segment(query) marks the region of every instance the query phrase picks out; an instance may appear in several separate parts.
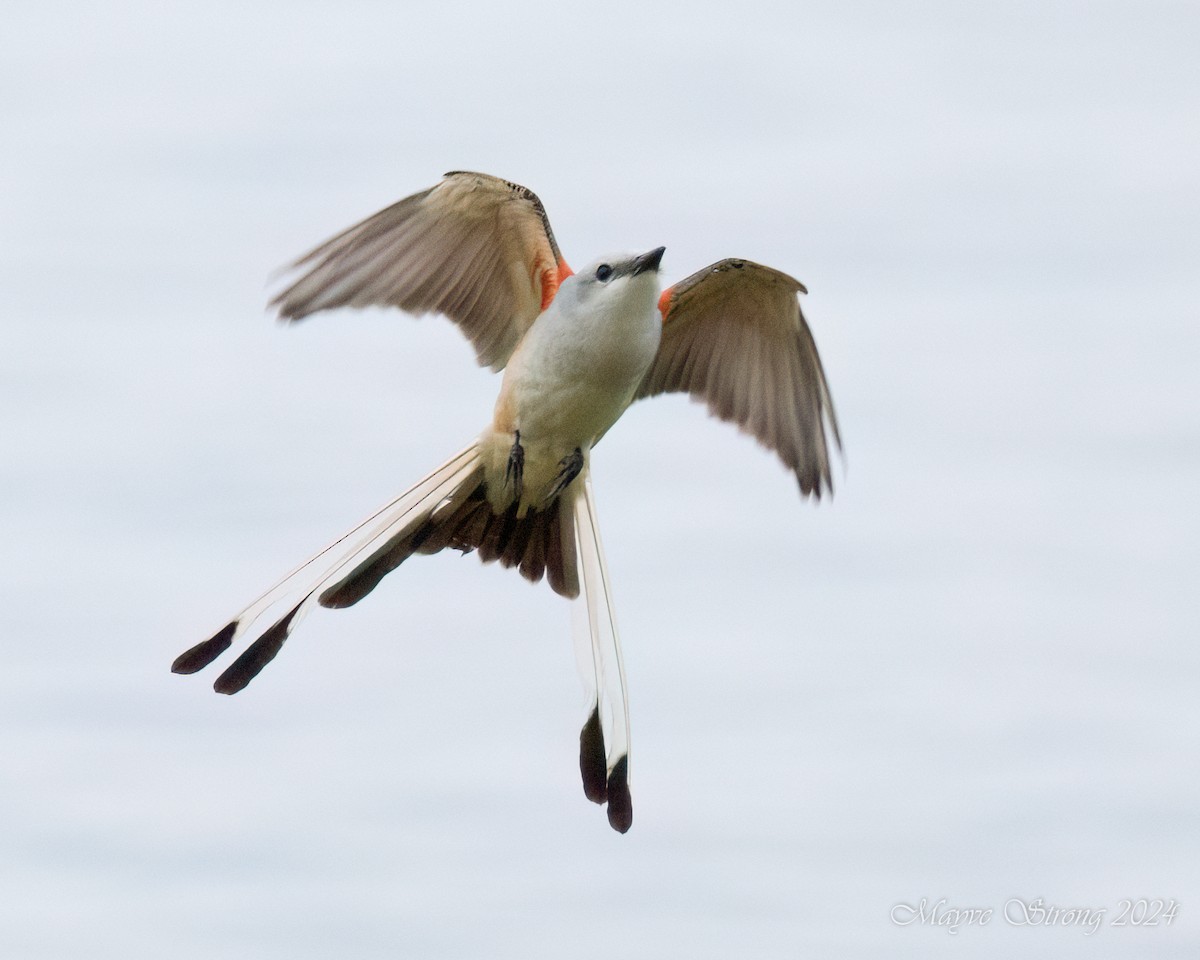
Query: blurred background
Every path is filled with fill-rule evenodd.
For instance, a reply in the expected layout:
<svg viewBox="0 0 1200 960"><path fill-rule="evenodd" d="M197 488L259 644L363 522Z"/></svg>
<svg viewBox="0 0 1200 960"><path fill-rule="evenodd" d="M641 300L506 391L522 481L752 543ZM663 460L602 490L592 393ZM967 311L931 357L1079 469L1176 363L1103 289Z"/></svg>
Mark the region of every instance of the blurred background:
<svg viewBox="0 0 1200 960"><path fill-rule="evenodd" d="M1196 957L1200 948L1200 651L1196 643L1200 468L1200 14L1194 4L1143 2L625 4L16 2L0 35L0 585L0 953L11 958L626 957ZM454 452L487 421L497 384L448 322L379 311L323 315L289 330L265 312L271 272L324 238L453 169L480 169L531 186L544 201L568 261L665 244L667 283L727 255L760 260L800 278L847 444L833 500L808 504L775 458L680 396L635 405L592 461L631 685L635 826L620 837L581 795L575 754L584 711L565 602L514 574L450 554L411 561L358 608L315 613L248 691L229 699L167 667L280 575ZM1106 910L1098 931L1005 923L1006 902ZM894 907L921 901L995 910L992 922L958 929L892 922ZM1113 926L1124 898L1180 903L1172 924Z"/></svg>

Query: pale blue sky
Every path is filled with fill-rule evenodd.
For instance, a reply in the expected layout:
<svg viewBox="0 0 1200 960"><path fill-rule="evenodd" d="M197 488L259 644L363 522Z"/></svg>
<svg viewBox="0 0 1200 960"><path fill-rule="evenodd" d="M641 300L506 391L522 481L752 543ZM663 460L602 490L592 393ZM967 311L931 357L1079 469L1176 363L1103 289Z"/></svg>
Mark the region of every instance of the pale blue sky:
<svg viewBox="0 0 1200 960"><path fill-rule="evenodd" d="M1200 571L1200 230L1200 16L1192 3L607 4L67 4L15 2L0 35L0 390L1 657L0 954L16 958L631 957L1194 957L1200 947L1197 576ZM487 419L496 385L447 322L383 313L328 315L285 330L264 312L270 272L338 229L463 167L504 175L539 192L568 260L665 243L668 281L727 255L758 259L801 278L847 443L836 497L814 509L775 459L680 397L636 405L596 452L593 468L631 682L635 828L621 838L581 796L574 759L582 705L564 602L510 573L447 555L410 562L359 608L314 615L249 690L231 699L166 671L171 660L291 566L460 447ZM998 908L1011 896L1116 910L1125 896L1177 899L1181 917L1158 929L1016 930L1000 921L958 933L891 924L891 906L925 897Z"/></svg>

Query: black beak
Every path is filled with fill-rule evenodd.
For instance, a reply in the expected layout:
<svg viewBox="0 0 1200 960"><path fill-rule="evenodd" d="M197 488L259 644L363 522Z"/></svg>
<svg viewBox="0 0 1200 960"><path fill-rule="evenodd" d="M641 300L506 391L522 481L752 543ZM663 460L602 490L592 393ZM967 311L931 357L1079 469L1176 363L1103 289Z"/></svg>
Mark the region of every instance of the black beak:
<svg viewBox="0 0 1200 960"><path fill-rule="evenodd" d="M661 246L637 257L633 261L633 266L632 275L637 275L647 271L652 271L657 272L663 255L665 251L665 246Z"/></svg>

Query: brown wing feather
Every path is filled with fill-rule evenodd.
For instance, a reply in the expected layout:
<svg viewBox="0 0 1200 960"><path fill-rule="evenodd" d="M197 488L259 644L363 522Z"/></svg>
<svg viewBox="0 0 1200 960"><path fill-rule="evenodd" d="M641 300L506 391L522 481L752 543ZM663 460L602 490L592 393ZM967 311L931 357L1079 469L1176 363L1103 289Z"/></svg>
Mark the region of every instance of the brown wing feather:
<svg viewBox="0 0 1200 960"><path fill-rule="evenodd" d="M480 363L498 369L504 366L520 338L554 296L559 284L570 272L562 256L539 198L524 186L484 174L455 171L436 186L399 201L323 243L292 265L305 271L271 301L283 319L296 321L318 311L347 306L392 305L415 314L438 311L457 323L474 346Z"/></svg>
<svg viewBox="0 0 1200 960"><path fill-rule="evenodd" d="M773 451L795 472L802 493L817 496L832 489L828 437L841 449L835 413L816 345L801 311L797 294L806 292L804 286L786 274L749 261L728 258L703 269L665 291L660 302L664 323L660 351L637 392L638 398L679 391L705 402L713 414L740 427Z"/></svg>

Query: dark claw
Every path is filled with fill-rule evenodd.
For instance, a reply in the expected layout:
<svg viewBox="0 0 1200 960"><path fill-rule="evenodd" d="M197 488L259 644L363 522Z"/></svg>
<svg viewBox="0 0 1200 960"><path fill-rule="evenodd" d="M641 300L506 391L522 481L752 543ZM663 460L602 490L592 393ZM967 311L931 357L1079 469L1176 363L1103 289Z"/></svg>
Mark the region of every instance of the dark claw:
<svg viewBox="0 0 1200 960"><path fill-rule="evenodd" d="M560 460L560 470L553 486L547 497L547 501L552 500L564 491L583 469L584 459L580 448L576 447L572 454Z"/></svg>
<svg viewBox="0 0 1200 960"><path fill-rule="evenodd" d="M520 443L520 435L519 430L514 432L515 439L508 458L505 474L506 485L511 482L514 490L515 498L519 502L522 496L523 480L524 450Z"/></svg>

